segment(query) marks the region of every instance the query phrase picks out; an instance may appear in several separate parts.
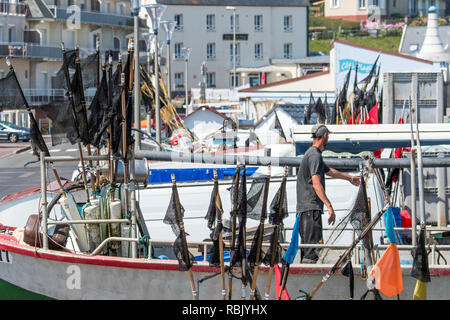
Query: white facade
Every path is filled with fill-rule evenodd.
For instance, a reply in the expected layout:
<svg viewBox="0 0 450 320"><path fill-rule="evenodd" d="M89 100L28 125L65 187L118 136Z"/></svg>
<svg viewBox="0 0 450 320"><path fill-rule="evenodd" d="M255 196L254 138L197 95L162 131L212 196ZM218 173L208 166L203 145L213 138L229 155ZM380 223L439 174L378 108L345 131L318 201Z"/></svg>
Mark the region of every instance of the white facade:
<svg viewBox="0 0 450 320"><path fill-rule="evenodd" d="M266 83L277 80L276 71L266 72L264 68L271 65L271 59L290 60L307 56L307 7L303 6L291 7L278 7L275 1L273 6L236 6L236 32L237 36L236 73L238 78L237 85L260 85L263 76ZM178 20L183 23L174 31L171 45L172 59L172 79L180 78L184 81L178 81L178 87L173 80L172 91L185 91L184 82L185 62L177 50L183 46L192 48L188 66L188 89L199 87L202 77L200 68L202 63L206 61L207 73L207 86L211 88L230 88L233 71L233 63L232 50L233 38L232 21L233 11L226 10L226 6L212 5L168 5L162 18L164 20ZM164 40L166 36L161 27L159 39ZM143 4L157 2L154 0L146 0ZM142 8L141 16L147 15ZM290 73L287 78L297 76ZM151 22L149 18L148 23L151 27Z"/></svg>

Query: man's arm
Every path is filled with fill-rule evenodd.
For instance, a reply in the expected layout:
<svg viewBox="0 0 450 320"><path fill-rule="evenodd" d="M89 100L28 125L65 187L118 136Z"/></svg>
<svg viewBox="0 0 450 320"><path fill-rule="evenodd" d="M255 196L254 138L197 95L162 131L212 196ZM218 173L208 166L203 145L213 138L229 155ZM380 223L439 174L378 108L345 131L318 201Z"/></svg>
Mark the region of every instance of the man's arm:
<svg viewBox="0 0 450 320"><path fill-rule="evenodd" d="M334 178L350 181L349 182L356 186L359 186L361 182L360 179L361 178L357 176L353 176L346 173L344 173L332 168L330 168L330 170L325 174L327 175Z"/></svg>
<svg viewBox="0 0 450 320"><path fill-rule="evenodd" d="M335 215L334 210L331 204L331 203L326 195L325 191L320 180L320 176L318 175L313 175L312 178L312 184L315 191L320 200L323 202L328 209L329 215L328 223L330 224L334 224L335 219Z"/></svg>

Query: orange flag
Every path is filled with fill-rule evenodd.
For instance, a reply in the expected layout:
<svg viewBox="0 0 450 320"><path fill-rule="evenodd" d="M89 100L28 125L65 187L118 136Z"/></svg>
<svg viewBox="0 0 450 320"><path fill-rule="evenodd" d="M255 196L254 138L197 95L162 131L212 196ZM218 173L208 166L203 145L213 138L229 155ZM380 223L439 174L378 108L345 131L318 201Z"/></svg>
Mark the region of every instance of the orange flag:
<svg viewBox="0 0 450 320"><path fill-rule="evenodd" d="M277 263L274 267L275 275L275 291L276 297L278 300L280 290L281 288L281 271ZM291 300L286 288L283 291L281 296L281 300Z"/></svg>
<svg viewBox="0 0 450 320"><path fill-rule="evenodd" d="M389 298L399 294L403 291L402 275L401 271L399 255L397 245L391 242L390 245L379 260L373 268L368 277L375 277L376 283L376 288L381 292L387 297Z"/></svg>

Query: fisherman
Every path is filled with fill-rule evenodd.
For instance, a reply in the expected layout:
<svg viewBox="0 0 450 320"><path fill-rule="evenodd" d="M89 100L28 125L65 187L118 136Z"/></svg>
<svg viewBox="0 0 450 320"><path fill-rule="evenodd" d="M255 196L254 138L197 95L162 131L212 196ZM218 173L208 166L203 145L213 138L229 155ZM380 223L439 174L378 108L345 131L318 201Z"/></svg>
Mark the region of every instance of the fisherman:
<svg viewBox="0 0 450 320"><path fill-rule="evenodd" d="M296 212L300 215L299 222L299 233L303 244L312 244L323 243L322 226L322 217L324 203L327 208L329 216L328 220L328 224L333 225L336 217L333 207L325 192L325 174L334 178L346 180L355 186L359 186L361 182L359 177L350 175L328 167L324 162L322 156L322 151L327 147L330 132L324 124L315 124L312 129L313 144L306 152L299 167L297 178L297 205ZM318 252L313 248L301 248L301 263L316 263L318 259Z"/></svg>

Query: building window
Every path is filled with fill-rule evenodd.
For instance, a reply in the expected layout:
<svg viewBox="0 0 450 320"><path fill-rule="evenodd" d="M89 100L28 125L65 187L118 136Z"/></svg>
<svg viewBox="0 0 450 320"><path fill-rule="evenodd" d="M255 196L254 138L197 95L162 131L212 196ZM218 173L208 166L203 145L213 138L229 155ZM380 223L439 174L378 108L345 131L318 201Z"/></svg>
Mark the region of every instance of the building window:
<svg viewBox="0 0 450 320"><path fill-rule="evenodd" d="M339 8L340 4L339 5L339 0L330 0L331 6L333 8Z"/></svg>
<svg viewBox="0 0 450 320"><path fill-rule="evenodd" d="M206 29L209 31L214 31L215 29L215 16L214 14L210 14L206 16Z"/></svg>
<svg viewBox="0 0 450 320"><path fill-rule="evenodd" d="M254 18L254 30L257 31L262 31L263 29L263 16L261 15L255 15Z"/></svg>
<svg viewBox="0 0 450 320"><path fill-rule="evenodd" d="M101 41L100 40L100 35L96 34L94 34L93 37L93 48L95 49L97 45L97 38L100 46Z"/></svg>
<svg viewBox="0 0 450 320"><path fill-rule="evenodd" d="M231 15L230 18L230 31L233 31L234 27L234 15ZM239 31L239 15L235 15L236 19L236 31Z"/></svg>
<svg viewBox="0 0 450 320"><path fill-rule="evenodd" d="M288 16L284 16L284 25L283 30L286 32L291 32L292 30L292 16L290 15Z"/></svg>
<svg viewBox="0 0 450 320"><path fill-rule="evenodd" d="M176 89L184 88L183 79L183 72L179 72L174 74L174 84Z"/></svg>
<svg viewBox="0 0 450 320"><path fill-rule="evenodd" d="M207 88L214 88L216 87L215 78L215 72L207 72L206 75L206 84Z"/></svg>
<svg viewBox="0 0 450 320"><path fill-rule="evenodd" d="M393 0L393 7L396 8L397 6L397 1L395 0Z"/></svg>
<svg viewBox="0 0 450 320"><path fill-rule="evenodd" d="M256 43L255 46L255 59L263 59L263 44L261 43Z"/></svg>
<svg viewBox="0 0 450 320"><path fill-rule="evenodd" d="M216 59L215 50L215 43L208 43L207 46L207 60L214 60Z"/></svg>
<svg viewBox="0 0 450 320"><path fill-rule="evenodd" d="M379 5L379 0L370 0L370 6L374 7L378 7Z"/></svg>
<svg viewBox="0 0 450 320"><path fill-rule="evenodd" d="M236 52L236 65L239 66L240 64L240 44L238 43L236 43L235 54ZM233 44L230 44L230 65L233 66L234 64L233 46Z"/></svg>
<svg viewBox="0 0 450 320"><path fill-rule="evenodd" d="M184 30L183 29L183 15L181 14L176 14L174 17L174 19L176 22L175 30L178 31Z"/></svg>
<svg viewBox="0 0 450 320"><path fill-rule="evenodd" d="M286 59L292 59L292 43L285 43L283 47L283 57Z"/></svg>
<svg viewBox="0 0 450 320"><path fill-rule="evenodd" d="M366 0L359 0L359 8L361 9L365 9L366 7ZM395 2L395 0L394 0L394 4Z"/></svg>
<svg viewBox="0 0 450 320"><path fill-rule="evenodd" d="M174 59L177 60L183 60L183 54L182 50L183 46L183 43L175 43L174 48Z"/></svg>
<svg viewBox="0 0 450 320"><path fill-rule="evenodd" d="M230 76L230 87L238 87L239 85L239 76L236 72L236 76L234 77L233 78L233 73L231 73ZM234 78L234 80L232 79Z"/></svg>

